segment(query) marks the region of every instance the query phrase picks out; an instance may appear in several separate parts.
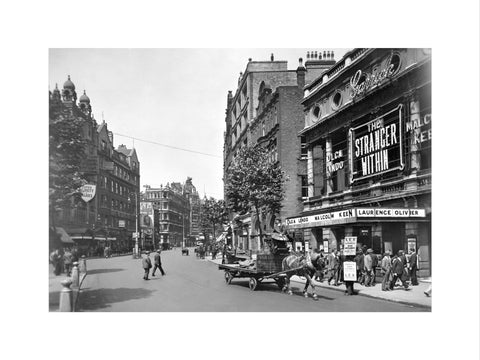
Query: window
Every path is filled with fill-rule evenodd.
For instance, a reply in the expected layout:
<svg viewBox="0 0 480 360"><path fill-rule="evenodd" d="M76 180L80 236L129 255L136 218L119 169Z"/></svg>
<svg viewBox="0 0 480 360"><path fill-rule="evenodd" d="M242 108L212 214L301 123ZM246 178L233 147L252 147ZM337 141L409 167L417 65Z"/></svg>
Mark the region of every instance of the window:
<svg viewBox="0 0 480 360"><path fill-rule="evenodd" d="M303 160L308 158L308 150L306 141L306 137L304 136L300 136L301 154L300 158L303 159Z"/></svg>
<svg viewBox="0 0 480 360"><path fill-rule="evenodd" d="M301 197L303 198L307 198L308 196L308 176L306 175L302 175L301 178Z"/></svg>
<svg viewBox="0 0 480 360"><path fill-rule="evenodd" d="M338 91L333 95L332 100L332 108L335 110L339 108L342 104L342 95L340 91Z"/></svg>

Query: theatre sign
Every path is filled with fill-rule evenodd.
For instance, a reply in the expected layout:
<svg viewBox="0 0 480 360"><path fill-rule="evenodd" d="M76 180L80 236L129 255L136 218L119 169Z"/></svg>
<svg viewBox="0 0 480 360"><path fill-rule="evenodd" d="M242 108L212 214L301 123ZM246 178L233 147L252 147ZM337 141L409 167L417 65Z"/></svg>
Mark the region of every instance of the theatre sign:
<svg viewBox="0 0 480 360"><path fill-rule="evenodd" d="M373 120L356 127L350 128L349 133L350 154L351 182L396 170L403 170L404 164L402 142L402 113L403 105L401 104L394 109Z"/></svg>
<svg viewBox="0 0 480 360"><path fill-rule="evenodd" d="M286 219L286 226L291 229L300 228L306 228L326 226L337 224L342 224L353 223L362 220L367 221L381 218L402 219L426 218L426 210L419 208L353 208L345 210L332 212L328 212L301 217L289 218Z"/></svg>

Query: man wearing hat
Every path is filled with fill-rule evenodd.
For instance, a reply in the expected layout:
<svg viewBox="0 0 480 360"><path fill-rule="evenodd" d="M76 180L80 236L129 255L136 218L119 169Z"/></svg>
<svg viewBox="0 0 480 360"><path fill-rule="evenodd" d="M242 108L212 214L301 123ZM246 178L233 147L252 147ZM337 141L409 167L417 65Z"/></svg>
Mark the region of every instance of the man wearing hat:
<svg viewBox="0 0 480 360"><path fill-rule="evenodd" d="M403 262L401 257L403 253L403 251L399 250L392 260L392 270L391 268L392 275L392 279L390 283L390 289L393 290L396 283L398 279L400 279L405 290L406 290L408 289L408 285L405 281L403 277L402 277L404 270Z"/></svg>
<svg viewBox="0 0 480 360"><path fill-rule="evenodd" d="M381 262L381 271L383 275L382 284L382 291L387 291L391 290L388 283L390 278L391 270L392 265L390 256L391 254L390 250L386 250Z"/></svg>
<svg viewBox="0 0 480 360"><path fill-rule="evenodd" d="M150 252L148 251L147 251L144 258L142 260L142 265L145 272L143 279L146 280L150 280L148 277L150 269L152 266L151 260L149 257Z"/></svg>
<svg viewBox="0 0 480 360"><path fill-rule="evenodd" d="M155 276L155 273L156 269L159 269L163 277L165 274L165 273L162 267L161 258L160 253L161 255L161 251L162 250L158 249L155 254L154 257L154 267L152 272L152 276Z"/></svg>
<svg viewBox="0 0 480 360"><path fill-rule="evenodd" d="M372 285L374 276L373 265L373 249L369 248L368 250L367 248L367 253L364 260L365 272L366 277L365 280L365 286L368 287Z"/></svg>

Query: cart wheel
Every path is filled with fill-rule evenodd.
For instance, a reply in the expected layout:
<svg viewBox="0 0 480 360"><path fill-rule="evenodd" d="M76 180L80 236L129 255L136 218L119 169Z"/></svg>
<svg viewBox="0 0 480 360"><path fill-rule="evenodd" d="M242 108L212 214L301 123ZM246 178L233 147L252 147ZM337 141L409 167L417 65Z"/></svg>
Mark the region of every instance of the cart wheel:
<svg viewBox="0 0 480 360"><path fill-rule="evenodd" d="M284 289L283 288L285 284L285 279L281 278L277 278L276 280L275 278L275 281L277 285L280 289Z"/></svg>
<svg viewBox="0 0 480 360"><path fill-rule="evenodd" d="M254 291L256 288L258 284L257 278L256 280L254 277L251 277L249 281L249 286L250 290Z"/></svg>
<svg viewBox="0 0 480 360"><path fill-rule="evenodd" d="M232 278L233 280L233 276L230 272L226 271L225 272L225 280L227 284L231 284Z"/></svg>

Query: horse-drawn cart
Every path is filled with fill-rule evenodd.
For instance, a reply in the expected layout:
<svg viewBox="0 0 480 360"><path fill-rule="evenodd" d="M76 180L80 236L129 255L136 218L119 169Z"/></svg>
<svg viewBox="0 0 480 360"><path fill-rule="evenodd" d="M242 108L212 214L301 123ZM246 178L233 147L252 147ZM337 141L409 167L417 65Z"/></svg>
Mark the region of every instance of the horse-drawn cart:
<svg viewBox="0 0 480 360"><path fill-rule="evenodd" d="M230 284L233 278L249 278L249 287L253 292L261 282L265 280L273 280L281 290L284 288L286 282L287 274L293 270L284 271L282 268L282 261L289 254L289 250L287 246L288 239L280 234L275 233L273 234L268 234L265 240L266 245L268 245L265 249L264 253L257 254L256 259L252 260L238 261L234 264L219 264L219 270L224 270L225 283Z"/></svg>
<svg viewBox="0 0 480 360"><path fill-rule="evenodd" d="M219 269L225 271L225 280L227 284L231 283L232 279L237 278L249 278L249 286L250 290L254 291L261 282L265 280L273 280L277 285L282 290L285 284L286 273L281 271L277 272L259 270L238 265L234 264L219 264Z"/></svg>

